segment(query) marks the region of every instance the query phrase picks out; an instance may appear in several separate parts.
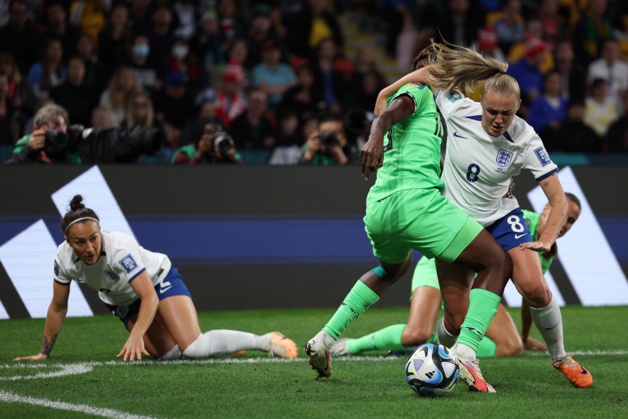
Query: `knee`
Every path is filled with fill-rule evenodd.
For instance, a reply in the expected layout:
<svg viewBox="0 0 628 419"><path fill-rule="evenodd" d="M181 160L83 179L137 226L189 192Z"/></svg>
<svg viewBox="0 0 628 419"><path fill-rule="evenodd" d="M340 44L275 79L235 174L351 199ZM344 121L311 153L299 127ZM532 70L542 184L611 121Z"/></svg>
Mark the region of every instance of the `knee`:
<svg viewBox="0 0 628 419"><path fill-rule="evenodd" d="M406 326L403 331L402 338L402 343L405 347L416 346L426 343L433 335L433 330L425 328L415 327Z"/></svg>
<svg viewBox="0 0 628 419"><path fill-rule="evenodd" d="M530 307L537 308L541 308L545 307L550 304L552 297L551 291L540 281L536 281L535 283L522 288L523 296Z"/></svg>
<svg viewBox="0 0 628 419"><path fill-rule="evenodd" d="M496 349L496 356L501 357L519 357L523 355L524 348L521 339L512 339L505 342L499 342Z"/></svg>

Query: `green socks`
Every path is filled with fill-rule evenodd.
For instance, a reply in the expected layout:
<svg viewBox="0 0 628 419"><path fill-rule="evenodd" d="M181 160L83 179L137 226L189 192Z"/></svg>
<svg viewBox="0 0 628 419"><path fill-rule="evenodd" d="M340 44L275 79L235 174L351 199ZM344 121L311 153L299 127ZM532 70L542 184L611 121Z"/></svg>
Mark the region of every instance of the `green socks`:
<svg viewBox="0 0 628 419"><path fill-rule="evenodd" d="M477 352L481 341L490 323L496 314L498 306L501 300L501 296L486 290L477 288L470 291L470 302L469 309L461 328L460 334L456 342L462 344L466 345Z"/></svg>
<svg viewBox="0 0 628 419"><path fill-rule="evenodd" d="M351 323L371 306L379 300L379 296L364 283L358 280L346 297L341 305L323 329L335 339L337 339Z"/></svg>
<svg viewBox="0 0 628 419"><path fill-rule="evenodd" d="M480 342L477 352L476 357L481 358L490 358L495 357L496 351L496 343L489 338L485 336Z"/></svg>
<svg viewBox="0 0 628 419"><path fill-rule="evenodd" d="M354 339L348 341L348 348L349 354L353 355L358 354L364 351L377 350L396 350L403 349L404 347L401 342L402 333L405 326L405 324L397 324L385 328L360 338Z"/></svg>

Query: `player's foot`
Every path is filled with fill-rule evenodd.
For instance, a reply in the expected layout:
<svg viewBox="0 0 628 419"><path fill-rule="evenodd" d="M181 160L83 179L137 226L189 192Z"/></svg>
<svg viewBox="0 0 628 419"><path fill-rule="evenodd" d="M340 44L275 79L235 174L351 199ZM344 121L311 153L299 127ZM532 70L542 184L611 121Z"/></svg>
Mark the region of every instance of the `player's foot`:
<svg viewBox="0 0 628 419"><path fill-rule="evenodd" d="M305 352L309 357L309 364L318 374L317 378L323 378L330 377L332 373L331 358L332 358L331 349L334 343L334 339L326 332L322 330L314 337L308 341L305 347Z"/></svg>
<svg viewBox="0 0 628 419"><path fill-rule="evenodd" d="M572 385L578 388L586 388L591 387L593 380L592 375L583 367L579 364L569 355L568 355L563 358L551 363L554 367L565 375Z"/></svg>
<svg viewBox="0 0 628 419"><path fill-rule="evenodd" d="M353 355L349 353L348 344L349 341L353 339L350 338L341 338L336 341L331 348L331 352L332 356L346 356Z"/></svg>
<svg viewBox="0 0 628 419"><path fill-rule="evenodd" d="M270 356L277 356L285 358L297 358L298 354L297 346L294 341L286 337L282 334L278 332L271 332L266 335L270 335L269 344L269 349L268 351Z"/></svg>
<svg viewBox="0 0 628 419"><path fill-rule="evenodd" d="M455 356L459 363L460 371L460 376L467 384L470 390L487 393L495 393L494 388L487 382L483 378L477 358L471 358L463 359L456 351L455 345L451 349L451 353Z"/></svg>
<svg viewBox="0 0 628 419"><path fill-rule="evenodd" d="M410 347L405 347L401 349L395 350L389 350L386 354L386 356L408 356L414 353L418 347L419 346L412 346Z"/></svg>

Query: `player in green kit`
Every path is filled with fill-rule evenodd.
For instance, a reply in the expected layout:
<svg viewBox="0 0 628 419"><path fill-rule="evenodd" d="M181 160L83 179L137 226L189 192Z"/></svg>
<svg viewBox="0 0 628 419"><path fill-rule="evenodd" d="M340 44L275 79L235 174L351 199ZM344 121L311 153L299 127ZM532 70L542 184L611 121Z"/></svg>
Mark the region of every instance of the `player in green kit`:
<svg viewBox="0 0 628 419"><path fill-rule="evenodd" d="M478 273L469 296L470 304L466 318L460 319L460 335L452 350L460 362L462 377L472 389L484 392L494 392L493 388L482 377L475 353L486 329L494 316L506 283L512 272L512 262L505 252L482 226L442 196L443 183L440 178L440 151L443 128L430 88L420 84L407 84L399 89L388 101L388 106L373 122L368 141L361 149L362 176L367 180L374 171L378 170L377 180L369 192L364 220L366 232L372 244L374 255L379 259L380 265L364 274L349 292L339 308L319 333L307 342L305 349L312 367L320 377L329 377L332 373L331 348L349 324L376 302L389 286L395 283L411 266L411 250L415 249L432 258L438 258L472 270Z"/></svg>
<svg viewBox="0 0 628 419"><path fill-rule="evenodd" d="M412 280L412 300L408 323L391 325L368 335L354 339L339 339L332 348L332 356L346 356L357 355L365 351L380 350L411 352L419 345L427 342L436 343L434 330L441 302L440 291L435 260L424 257L417 263ZM510 356L521 356L524 349L547 350L546 346L529 336L533 322L529 308L523 299L522 311L522 327L520 336L508 311L500 304L497 312L478 348L477 357ZM522 209L531 234L535 241L543 233L551 208L548 203L541 214ZM566 222L558 237L564 236L578 219L581 211L581 205L579 199L571 193L565 193L569 202ZM547 272L557 251L555 244L548 253L538 253L541 263L543 273Z"/></svg>

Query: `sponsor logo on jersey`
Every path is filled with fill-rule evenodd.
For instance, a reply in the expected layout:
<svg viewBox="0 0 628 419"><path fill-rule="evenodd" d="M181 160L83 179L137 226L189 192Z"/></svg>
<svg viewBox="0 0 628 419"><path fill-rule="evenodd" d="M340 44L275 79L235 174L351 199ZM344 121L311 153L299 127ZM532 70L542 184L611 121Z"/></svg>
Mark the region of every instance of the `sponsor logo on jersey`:
<svg viewBox="0 0 628 419"><path fill-rule="evenodd" d="M119 276L114 273L115 272L109 271L108 270L103 272L106 278L112 281L116 281L120 279Z"/></svg>
<svg viewBox="0 0 628 419"><path fill-rule="evenodd" d="M514 153L511 151L500 148L498 151L496 158L496 161L499 167L506 167L510 165L512 161Z"/></svg>
<svg viewBox="0 0 628 419"><path fill-rule="evenodd" d="M119 263L125 270L128 273L132 272L137 266L137 264L133 257L129 254L129 255L125 256Z"/></svg>
<svg viewBox="0 0 628 419"><path fill-rule="evenodd" d="M536 149L535 148L534 152L536 155L542 166L546 166L550 164L551 160L548 154L544 148L545 147L540 147Z"/></svg>

